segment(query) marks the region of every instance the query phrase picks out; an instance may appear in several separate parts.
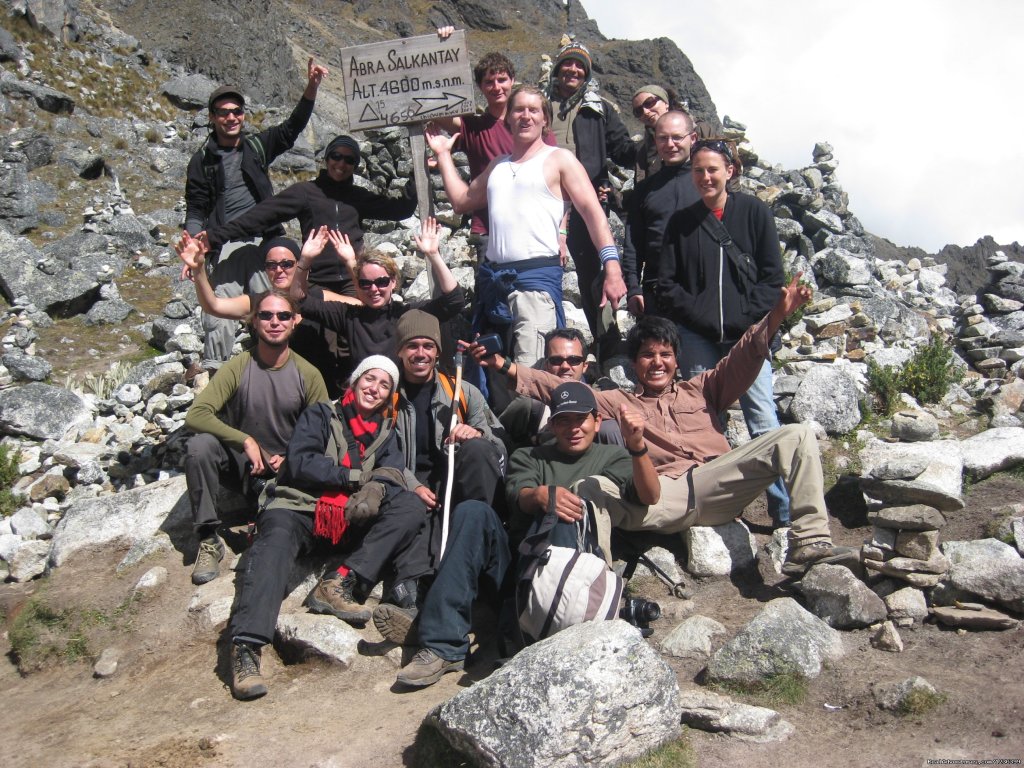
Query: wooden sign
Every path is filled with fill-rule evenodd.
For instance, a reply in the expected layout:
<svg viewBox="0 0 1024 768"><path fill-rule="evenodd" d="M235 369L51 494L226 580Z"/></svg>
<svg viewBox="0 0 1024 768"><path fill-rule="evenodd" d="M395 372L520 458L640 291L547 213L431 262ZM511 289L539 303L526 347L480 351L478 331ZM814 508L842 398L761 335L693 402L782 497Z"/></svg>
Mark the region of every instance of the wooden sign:
<svg viewBox="0 0 1024 768"><path fill-rule="evenodd" d="M474 109L473 81L464 30L457 30L446 40L442 41L434 34L351 47L342 49L341 56L350 130L354 131L390 125L424 122L434 118L472 113Z"/></svg>

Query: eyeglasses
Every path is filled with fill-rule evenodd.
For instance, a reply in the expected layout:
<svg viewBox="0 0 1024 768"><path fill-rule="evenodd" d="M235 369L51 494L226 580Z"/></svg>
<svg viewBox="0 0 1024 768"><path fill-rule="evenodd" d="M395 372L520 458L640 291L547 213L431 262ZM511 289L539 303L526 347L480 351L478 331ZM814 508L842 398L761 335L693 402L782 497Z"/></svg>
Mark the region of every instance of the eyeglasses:
<svg viewBox="0 0 1024 768"><path fill-rule="evenodd" d="M229 116L242 117L244 114L244 107L229 108L217 107L212 110L214 115L217 117L224 118Z"/></svg>
<svg viewBox="0 0 1024 768"><path fill-rule="evenodd" d="M334 152L327 156L329 160L337 162L343 162L354 167L358 162L354 156L338 152Z"/></svg>
<svg viewBox="0 0 1024 768"><path fill-rule="evenodd" d="M293 311L272 311L262 310L257 312L258 319L262 321L271 321L276 316L277 320L284 322L292 320L295 314Z"/></svg>
<svg viewBox="0 0 1024 768"><path fill-rule="evenodd" d="M560 366L566 362L573 367L577 367L585 362L585 358L581 356L562 356L555 355L547 357L548 364L554 367Z"/></svg>
<svg viewBox="0 0 1024 768"><path fill-rule="evenodd" d="M723 155L731 163L735 163L734 156L729 146L725 141L718 139L701 139L694 143L691 150L691 156L696 155L701 149L708 149Z"/></svg>
<svg viewBox="0 0 1024 768"><path fill-rule="evenodd" d="M673 143L679 144L684 142L688 138L694 134L694 130L684 134L655 134L655 142L664 144Z"/></svg>
<svg viewBox="0 0 1024 768"><path fill-rule="evenodd" d="M265 271L273 271L279 269L286 271L292 269L296 264L296 260L281 260L279 261L269 261L265 262L264 267Z"/></svg>
<svg viewBox="0 0 1024 768"><path fill-rule="evenodd" d="M641 118L646 110L652 110L655 105L663 99L655 95L651 95L639 105L633 107L633 113L636 118Z"/></svg>
<svg viewBox="0 0 1024 768"><path fill-rule="evenodd" d="M358 283L359 287L366 290L374 286L381 289L386 288L391 282L392 278L389 276L384 276L374 279L367 279L359 278Z"/></svg>

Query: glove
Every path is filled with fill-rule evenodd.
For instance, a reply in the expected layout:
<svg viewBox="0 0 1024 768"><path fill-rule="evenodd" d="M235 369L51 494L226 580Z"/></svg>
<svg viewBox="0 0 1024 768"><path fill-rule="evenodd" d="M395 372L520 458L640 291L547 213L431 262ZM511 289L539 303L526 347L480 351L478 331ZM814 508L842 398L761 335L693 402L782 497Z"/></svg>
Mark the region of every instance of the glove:
<svg viewBox="0 0 1024 768"><path fill-rule="evenodd" d="M345 517L353 525L364 523L378 516L380 511L380 506L386 494L386 489L384 483L379 481L371 481L366 483L357 491L349 497L345 507Z"/></svg>

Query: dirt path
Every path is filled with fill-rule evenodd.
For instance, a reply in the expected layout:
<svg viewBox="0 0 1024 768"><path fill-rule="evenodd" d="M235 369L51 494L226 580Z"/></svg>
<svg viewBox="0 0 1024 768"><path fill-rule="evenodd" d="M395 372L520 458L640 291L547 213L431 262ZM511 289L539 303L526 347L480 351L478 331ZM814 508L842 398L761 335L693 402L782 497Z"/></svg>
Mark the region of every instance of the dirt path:
<svg viewBox="0 0 1024 768"><path fill-rule="evenodd" d="M392 691L398 652L361 656L349 671L316 660L286 665L269 651L265 663L272 673L269 696L255 702L235 703L226 687L217 632L197 632L186 617L193 590L178 552L145 561L121 577L111 576L120 553L82 560L55 571L47 582L0 586L0 606L10 618L33 593L54 604L87 607L111 618L149 567L163 564L170 577L159 593L89 631L92 651L116 645L123 653L116 676L106 680L93 679L90 662L51 666L22 678L8 658L0 663L0 686L6 737L0 740L0 766L289 766L293 765L368 768L413 765L413 745L420 722L430 709L490 670L486 664L472 665L466 675L448 675L430 689L408 693ZM929 759L1024 759L1024 631L961 633L929 625L901 632L907 649L900 655L872 650L867 630L845 633L850 654L811 683L804 702L776 707L797 729L783 744L749 744L703 732L689 732L699 765L804 768L824 766L922 766ZM722 579L698 584L693 601L675 601L653 586L647 591L678 619L695 612L715 618L735 633L776 593L753 581ZM913 675L923 676L949 697L943 706L922 716L898 717L878 710L870 694L873 684L897 682ZM980 538L993 508L1021 495L1024 483L1003 477L973 487L968 508L949 523L957 538ZM693 688L703 661L670 660L682 688ZM839 539L861 540L867 531L852 518L834 524ZM675 623L664 619L656 623L655 644ZM371 645L379 639L372 627L363 631ZM766 522L759 511L747 511L754 523Z"/></svg>

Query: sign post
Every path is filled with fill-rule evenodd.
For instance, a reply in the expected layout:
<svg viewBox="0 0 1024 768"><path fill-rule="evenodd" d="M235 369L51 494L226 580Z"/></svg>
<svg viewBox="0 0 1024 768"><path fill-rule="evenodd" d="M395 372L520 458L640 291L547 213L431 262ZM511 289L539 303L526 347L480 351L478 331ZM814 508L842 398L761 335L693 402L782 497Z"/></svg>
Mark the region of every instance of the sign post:
<svg viewBox="0 0 1024 768"><path fill-rule="evenodd" d="M400 124L408 124L419 217L422 223L433 211L425 154L423 124L431 119L472 113L474 106L473 82L464 30L458 30L443 41L433 34L350 47L340 50L350 130L355 131ZM428 281L433 290L433 276L428 272Z"/></svg>

